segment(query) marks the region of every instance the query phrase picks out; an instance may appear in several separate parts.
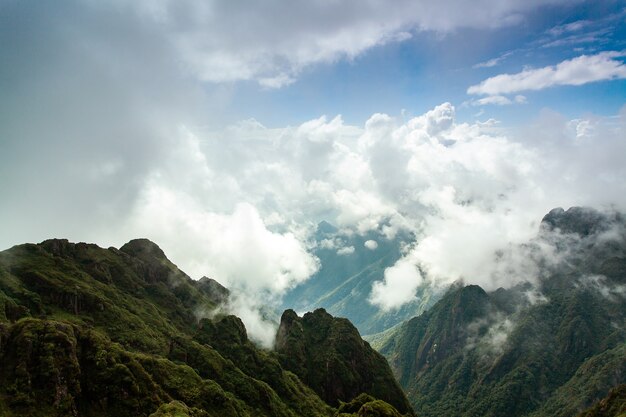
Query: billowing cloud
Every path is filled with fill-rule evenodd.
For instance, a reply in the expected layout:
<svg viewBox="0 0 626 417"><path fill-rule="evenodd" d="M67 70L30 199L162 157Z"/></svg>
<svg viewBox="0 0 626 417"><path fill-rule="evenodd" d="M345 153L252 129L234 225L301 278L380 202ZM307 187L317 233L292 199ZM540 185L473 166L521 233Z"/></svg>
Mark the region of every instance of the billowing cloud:
<svg viewBox="0 0 626 417"><path fill-rule="evenodd" d="M354 253L355 251L355 250L354 246L346 246L348 247L343 247L337 250L337 254L340 255L350 255Z"/></svg>
<svg viewBox="0 0 626 417"><path fill-rule="evenodd" d="M554 86L565 85L571 85L576 86L599 81L626 78L626 65L619 59L626 56L623 52L607 51L592 55L584 55L558 63L557 65L534 69L527 69L515 74L501 74L487 79L478 84L468 88L467 93L474 94L495 96L505 94L509 94L527 90L539 90Z"/></svg>
<svg viewBox="0 0 626 417"><path fill-rule="evenodd" d="M373 284L372 290L369 301L378 306L384 311L388 311L398 307L415 299L415 292L417 288L422 282L423 278L417 267L416 263L409 258L404 258L392 266L384 271L384 280Z"/></svg>
<svg viewBox="0 0 626 417"><path fill-rule="evenodd" d="M378 243L374 240L367 240L364 244L365 247L370 250L374 250L378 248Z"/></svg>

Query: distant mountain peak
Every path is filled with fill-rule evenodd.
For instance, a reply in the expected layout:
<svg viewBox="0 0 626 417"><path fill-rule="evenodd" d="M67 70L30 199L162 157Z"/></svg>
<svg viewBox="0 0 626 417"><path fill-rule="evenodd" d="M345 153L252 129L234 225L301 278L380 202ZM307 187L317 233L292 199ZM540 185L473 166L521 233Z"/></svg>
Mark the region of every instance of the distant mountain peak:
<svg viewBox="0 0 626 417"><path fill-rule="evenodd" d="M610 222L609 216L590 207L579 207L575 206L570 208L566 211L560 207L553 209L547 214L543 218L541 222L542 227L551 230L558 229L564 233L573 233L585 237L606 229Z"/></svg>
<svg viewBox="0 0 626 417"><path fill-rule="evenodd" d="M119 250L133 256L145 259L146 257L162 259L167 259L165 254L161 248L155 243L145 238L138 238L130 241L121 247Z"/></svg>
<svg viewBox="0 0 626 417"><path fill-rule="evenodd" d="M324 220L317 224L317 234L320 235L329 235L337 233L339 229L330 223Z"/></svg>

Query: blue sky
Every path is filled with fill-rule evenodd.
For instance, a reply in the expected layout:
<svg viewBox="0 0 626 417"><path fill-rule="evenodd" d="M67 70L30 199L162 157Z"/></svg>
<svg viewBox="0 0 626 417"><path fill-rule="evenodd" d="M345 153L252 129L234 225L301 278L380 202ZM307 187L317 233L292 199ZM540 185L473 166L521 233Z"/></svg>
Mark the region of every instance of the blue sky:
<svg viewBox="0 0 626 417"><path fill-rule="evenodd" d="M132 238L147 237L158 243L175 263L195 278L209 275L231 288L241 302L235 307L254 337L273 337L255 312L259 306L279 297L320 268L311 238L319 220L330 221L344 233L375 234L380 239L393 239L400 230L416 236L397 266L379 280L370 301L385 310L407 303L425 280L444 285L460 278L492 289L530 279L524 257L515 249L536 235L539 220L553 207L581 205L626 211L626 2L614 0L367 0L238 0L62 0L56 1L0 0L0 231L0 249L54 237L118 247ZM337 247L337 253L349 255L349 248Z"/></svg>
<svg viewBox="0 0 626 417"><path fill-rule="evenodd" d="M340 59L335 62L317 64L303 71L294 83L279 89L268 89L251 82L236 86L233 103L244 116L252 117L273 126L299 122L317 114L341 114L348 122L361 123L374 113L381 112L397 115L403 110L416 115L444 101L449 101L461 108L457 114L462 119L473 120L482 108L483 114L511 122L528 120L544 107L555 109L573 118L588 113L614 116L625 103L626 82L623 78L593 82L580 86L558 86L535 91L521 91L528 99L524 104L505 106L460 106L476 98L467 94L467 88L488 78L503 73L517 73L528 67L541 68L583 55L594 55L603 51L623 51L626 47L626 3L607 1L540 8L530 13L518 24L497 29L460 29L449 33L415 32L411 39L374 47L351 59Z"/></svg>

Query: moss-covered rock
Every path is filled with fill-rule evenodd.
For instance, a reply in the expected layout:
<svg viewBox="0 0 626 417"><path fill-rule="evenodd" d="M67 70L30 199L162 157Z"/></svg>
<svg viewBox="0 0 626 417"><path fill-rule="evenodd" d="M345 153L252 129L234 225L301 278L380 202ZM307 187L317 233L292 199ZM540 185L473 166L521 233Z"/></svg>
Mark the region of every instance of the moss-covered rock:
<svg viewBox="0 0 626 417"><path fill-rule="evenodd" d="M300 318L290 309L283 313L276 339L276 348L282 365L296 374L323 399L333 406L338 406L341 401L348 401L363 392L390 403L403 413L411 413L412 409L394 377L385 359L371 348L368 343L362 340L357 330L347 319L335 318L321 308Z"/></svg>
<svg viewBox="0 0 626 417"><path fill-rule="evenodd" d="M337 411L336 417L403 417L393 406L381 400L378 400L371 396L363 393L358 396L348 403L341 403Z"/></svg>
<svg viewBox="0 0 626 417"><path fill-rule="evenodd" d="M183 403L179 401L173 401L169 403L161 405L157 411L150 415L150 417L210 417L211 415L205 411L194 408L189 408Z"/></svg>

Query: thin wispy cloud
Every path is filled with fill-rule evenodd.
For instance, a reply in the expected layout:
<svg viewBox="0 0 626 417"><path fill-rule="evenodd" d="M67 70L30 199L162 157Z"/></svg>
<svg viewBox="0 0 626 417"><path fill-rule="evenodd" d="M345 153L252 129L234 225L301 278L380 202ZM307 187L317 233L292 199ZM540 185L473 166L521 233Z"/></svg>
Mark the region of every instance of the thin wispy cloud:
<svg viewBox="0 0 626 417"><path fill-rule="evenodd" d="M584 28L589 26L592 22L585 20L578 20L578 21L556 26L548 30L547 33L551 36L559 36L564 34L578 31Z"/></svg>
<svg viewBox="0 0 626 417"><path fill-rule="evenodd" d="M608 51L593 55L582 55L578 57L560 62L556 65L533 69L527 69L515 74L501 74L487 79L478 84L469 87L466 93L477 95L497 95L508 94L531 90L539 90L551 87L564 85L577 86L589 83L607 80L622 79L626 78L626 66L621 59L626 56L625 52Z"/></svg>
<svg viewBox="0 0 626 417"><path fill-rule="evenodd" d="M476 106L495 105L502 106L514 104L523 104L527 102L526 96L521 95L517 95L511 99L505 96L499 95L495 95L493 96L489 96L474 100L464 103L469 105Z"/></svg>
<svg viewBox="0 0 626 417"><path fill-rule="evenodd" d="M491 29L519 24L524 14L547 5L568 3L564 0L530 1L515 0L504 3L494 0L481 0L479 5L449 0L423 3L418 6L413 1L403 0L394 3L393 7L381 0L370 1L365 3L353 0L336 3L330 7L327 1L316 0L303 3L280 1L264 4L252 1L244 2L235 7L222 2L197 0L141 2L119 0L115 5L129 15L135 16L143 27L147 25L165 41L175 47L179 59L189 74L202 80L217 83L243 81L254 81L267 88L279 88L292 84L306 67L319 63L331 63L343 59L351 59L375 47L412 38L411 32L431 31L443 34L466 28Z"/></svg>
<svg viewBox="0 0 626 417"><path fill-rule="evenodd" d="M488 60L474 65L473 68L489 68L494 67L498 65L507 58L511 56L514 52L508 52L495 58L493 58Z"/></svg>
<svg viewBox="0 0 626 417"><path fill-rule="evenodd" d="M606 36L611 32L611 28L605 28L586 33L571 35L553 40L545 40L542 44L542 48L552 48L570 45L597 44L603 44L607 42Z"/></svg>

